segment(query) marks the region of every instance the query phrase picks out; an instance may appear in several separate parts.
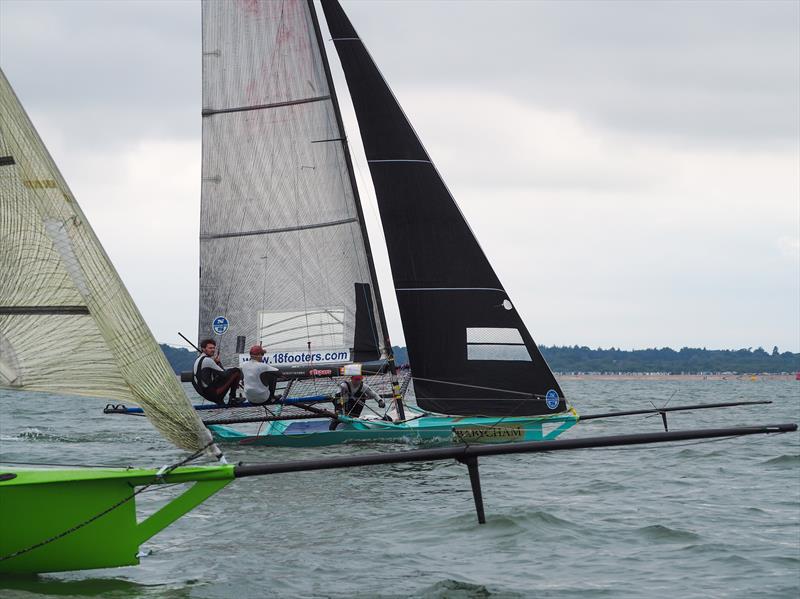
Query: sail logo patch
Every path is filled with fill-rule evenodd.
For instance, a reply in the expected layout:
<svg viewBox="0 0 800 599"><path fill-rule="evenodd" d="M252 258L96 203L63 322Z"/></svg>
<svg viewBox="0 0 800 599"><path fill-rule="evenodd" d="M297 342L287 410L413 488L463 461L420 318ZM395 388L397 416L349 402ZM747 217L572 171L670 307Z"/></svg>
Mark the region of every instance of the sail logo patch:
<svg viewBox="0 0 800 599"><path fill-rule="evenodd" d="M227 318L223 316L217 316L212 323L212 328L215 333L221 335L227 332L229 326L229 322Z"/></svg>
<svg viewBox="0 0 800 599"><path fill-rule="evenodd" d="M521 424L511 423L503 423L495 426L485 425L472 425L453 427L453 437L455 441L474 443L493 443L505 441L519 441L524 439L525 432Z"/></svg>
<svg viewBox="0 0 800 599"><path fill-rule="evenodd" d="M551 389L546 393L545 398L546 405L551 411L557 408L559 404L559 398L558 394L555 390Z"/></svg>
<svg viewBox="0 0 800 599"><path fill-rule="evenodd" d="M349 362L351 355L349 349L343 348L337 350L312 352L302 351L285 351L269 352L265 353L263 360L266 364L281 366L322 363L332 363Z"/></svg>

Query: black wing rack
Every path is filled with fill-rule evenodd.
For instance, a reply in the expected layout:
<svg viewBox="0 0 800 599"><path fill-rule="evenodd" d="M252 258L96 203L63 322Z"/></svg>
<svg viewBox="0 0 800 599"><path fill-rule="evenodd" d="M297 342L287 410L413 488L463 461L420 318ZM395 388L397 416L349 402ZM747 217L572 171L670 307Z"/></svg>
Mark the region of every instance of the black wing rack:
<svg viewBox="0 0 800 599"><path fill-rule="evenodd" d="M454 459L467 465L478 519L481 524L486 523L478 467L478 458L484 456L529 453L610 447L616 447L706 439L737 437L751 435L783 433L797 431L797 423L784 424L650 433L617 435L546 441L541 441L487 445L469 445L454 447L423 449L398 452L359 455L286 462L270 462L250 465L240 464L234 468L235 478L282 473L413 462L423 462Z"/></svg>
<svg viewBox="0 0 800 599"><path fill-rule="evenodd" d="M697 404L683 406L663 407L660 408L656 407L645 409L632 410L580 415L580 420L583 421L595 419L603 419L622 416L645 415L660 415L661 417L665 432L668 432L667 413L706 409L732 407L745 405L772 404L771 400L760 400L756 401L749 401Z"/></svg>

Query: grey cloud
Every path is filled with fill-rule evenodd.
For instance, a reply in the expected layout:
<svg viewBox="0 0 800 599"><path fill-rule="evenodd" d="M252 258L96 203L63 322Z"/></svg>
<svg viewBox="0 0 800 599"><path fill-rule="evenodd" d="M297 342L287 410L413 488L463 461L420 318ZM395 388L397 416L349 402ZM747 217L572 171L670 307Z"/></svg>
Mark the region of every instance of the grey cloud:
<svg viewBox="0 0 800 599"><path fill-rule="evenodd" d="M541 107L577 111L596 125L647 135L679 136L687 139L716 138L719 143L741 140L780 142L796 140L800 134L800 36L798 32L800 4L793 2L425 2L387 3L379 12L373 3L349 2L346 6L356 27L402 98L403 85L435 84L450 85L472 79ZM435 51L435 62L428 57Z"/></svg>
<svg viewBox="0 0 800 599"><path fill-rule="evenodd" d="M197 137L200 125L200 29L199 6L193 3L129 2L21 2L6 0L0 3L0 63L30 114L45 109L62 123L71 139L90 146L103 142L106 131L113 130L120 136L164 135L181 138ZM76 112L90 115L91 129L70 124L70 117ZM197 107L191 113L186 107Z"/></svg>

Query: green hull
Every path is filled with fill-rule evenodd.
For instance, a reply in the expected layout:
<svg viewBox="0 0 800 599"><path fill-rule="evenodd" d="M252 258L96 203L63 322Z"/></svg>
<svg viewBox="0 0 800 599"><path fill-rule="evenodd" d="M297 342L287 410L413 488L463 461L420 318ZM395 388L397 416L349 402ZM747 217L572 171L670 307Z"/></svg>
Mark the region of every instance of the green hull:
<svg viewBox="0 0 800 599"><path fill-rule="evenodd" d="M574 410L556 415L533 417L462 417L429 415L397 424L383 421L342 418L345 422L334 431L328 431L329 422L324 420L306 421L280 421L271 423L262 431L257 434L248 434L227 426L213 425L209 427L217 442L246 445L290 447L318 447L353 442L394 442L436 445L487 443L551 440L577 423L579 418Z"/></svg>
<svg viewBox="0 0 800 599"><path fill-rule="evenodd" d="M228 484L233 478L233 465L177 468L159 479L153 469L121 469L39 470L0 467L0 573L24 574L136 565L140 545ZM134 487L162 483L196 483L142 522L137 522Z"/></svg>

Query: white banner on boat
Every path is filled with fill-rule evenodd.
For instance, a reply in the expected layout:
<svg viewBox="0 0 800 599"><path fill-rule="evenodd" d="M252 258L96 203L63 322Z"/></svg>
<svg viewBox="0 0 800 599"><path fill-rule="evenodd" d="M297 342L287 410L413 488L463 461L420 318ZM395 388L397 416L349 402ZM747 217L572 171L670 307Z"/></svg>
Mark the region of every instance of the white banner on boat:
<svg viewBox="0 0 800 599"><path fill-rule="evenodd" d="M266 363L277 367L293 365L312 365L347 362L351 361L351 354L349 349L327 349L308 352L309 351L277 351L265 353L263 360ZM249 361L249 354L239 354L239 360L240 364Z"/></svg>

